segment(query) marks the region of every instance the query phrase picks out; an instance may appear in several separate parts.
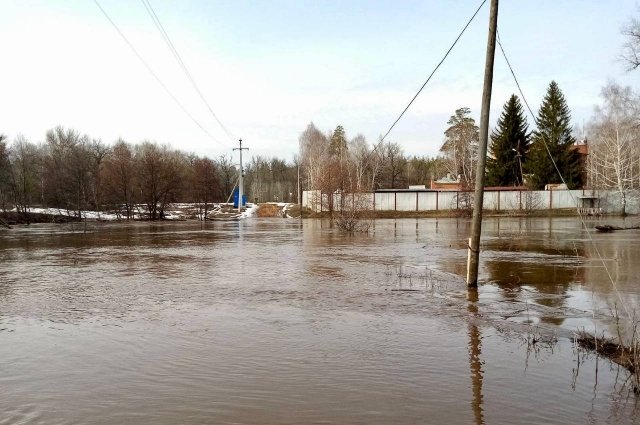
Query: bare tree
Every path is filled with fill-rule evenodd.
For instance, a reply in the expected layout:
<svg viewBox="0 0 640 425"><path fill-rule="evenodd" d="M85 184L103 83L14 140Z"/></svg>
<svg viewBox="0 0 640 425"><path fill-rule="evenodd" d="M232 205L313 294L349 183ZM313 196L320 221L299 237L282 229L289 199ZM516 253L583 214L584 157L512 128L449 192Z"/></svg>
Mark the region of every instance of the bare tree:
<svg viewBox="0 0 640 425"><path fill-rule="evenodd" d="M320 180L323 180L324 168L328 157L329 145L328 138L321 132L311 122L299 137L299 150L306 186L309 189L319 189L320 184Z"/></svg>
<svg viewBox="0 0 640 425"><path fill-rule="evenodd" d="M168 146L159 147L157 144L146 141L136 147L136 154L138 165L138 182L142 201L146 204L150 219L155 220L164 218L166 205L174 201L181 188L182 179L187 161L186 156L178 151L171 150Z"/></svg>
<svg viewBox="0 0 640 425"><path fill-rule="evenodd" d="M231 193L236 182L237 178L237 172L235 167L232 161L230 156L225 155L221 155L218 159L216 164L219 175L219 179L221 184L221 196L225 201Z"/></svg>
<svg viewBox="0 0 640 425"><path fill-rule="evenodd" d="M59 126L54 129L48 131L46 135L46 149L44 169L45 197L54 206L75 211L79 218L88 200L90 183L89 137L71 129L65 129Z"/></svg>
<svg viewBox="0 0 640 425"><path fill-rule="evenodd" d="M220 190L220 184L214 161L206 157L204 158L196 158L192 163L192 174L193 200L199 203L201 208L203 220L207 218L208 212L210 207Z"/></svg>
<svg viewBox="0 0 640 425"><path fill-rule="evenodd" d="M407 160L399 144L391 142L387 142L383 148L383 166L381 186L391 189L406 187L406 180Z"/></svg>
<svg viewBox="0 0 640 425"><path fill-rule="evenodd" d="M89 172L91 180L91 185L92 199L94 207L97 211L101 211L102 204L101 193L101 171L105 159L110 152L110 148L99 139L95 139L87 146L88 150L88 154L90 162L89 167Z"/></svg>
<svg viewBox="0 0 640 425"><path fill-rule="evenodd" d="M132 219L135 205L135 161L133 147L120 138L114 145L109 155L105 158L104 165L101 170L102 175L101 180L105 196L114 207L118 214L119 214L123 206L127 220Z"/></svg>
<svg viewBox="0 0 640 425"><path fill-rule="evenodd" d="M378 182L381 172L381 170L384 164L384 142L381 137L380 137L376 145L373 146L369 160L370 176L370 190L374 191L375 190L380 187L379 180Z"/></svg>
<svg viewBox="0 0 640 425"><path fill-rule="evenodd" d="M351 185L356 192L361 192L365 184L365 177L369 163L371 153L365 138L362 134L359 134L349 141L348 154L348 160L353 171L352 173L353 181Z"/></svg>
<svg viewBox="0 0 640 425"><path fill-rule="evenodd" d="M621 59L626 65L629 71L637 69L640 65L640 21L634 17L629 20L622 28L621 33L625 37L625 41L622 47L621 55Z"/></svg>
<svg viewBox="0 0 640 425"><path fill-rule="evenodd" d="M9 168L10 164L8 154L9 156L7 145L5 141L6 139L6 135L0 133L0 205L3 212L6 212L7 204L9 200Z"/></svg>
<svg viewBox="0 0 640 425"><path fill-rule="evenodd" d="M11 146L8 152L9 178L9 184L10 190L13 195L13 202L17 212L22 214L26 214L35 196L36 188L38 180L36 175L37 169L38 154L37 147L33 144L27 141L22 135L18 135Z"/></svg>
<svg viewBox="0 0 640 425"><path fill-rule="evenodd" d="M589 126L589 131L591 143L590 162L589 170L591 174L590 180L600 188L617 190L621 199L621 213L625 216L629 192L638 185L638 153L640 132L635 121L635 113L638 103L638 98L632 91L630 87L621 87L615 83L611 82L600 91L603 102L602 106L596 107L594 116Z"/></svg>

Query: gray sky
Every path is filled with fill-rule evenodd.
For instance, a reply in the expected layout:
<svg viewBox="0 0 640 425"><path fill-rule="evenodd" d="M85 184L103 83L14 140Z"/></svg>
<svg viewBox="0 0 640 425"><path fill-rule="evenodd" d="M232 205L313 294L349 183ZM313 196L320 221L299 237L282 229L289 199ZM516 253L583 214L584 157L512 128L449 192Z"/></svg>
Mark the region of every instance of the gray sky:
<svg viewBox="0 0 640 425"><path fill-rule="evenodd" d="M150 0L161 22L214 111L235 137L243 137L252 155L275 155L289 159L296 153L298 136L311 120L324 132L342 124L350 138L362 132L370 143L386 131L435 66L481 1L461 0L404 1L186 1ZM179 101L217 141L213 141L182 111L152 77L91 0L0 0L0 49L3 66L0 81L0 131L12 138L21 133L34 143L43 140L46 130L60 124L109 142L121 137L128 141L153 140L202 155L215 156L230 152L232 142L208 112L164 43L141 1L99 0L101 5ZM576 125L580 125L590 117L601 87L610 79L635 88L640 82L640 70L629 74L617 59L623 40L619 29L633 14L640 15L634 0L603 1L599 0L501 0L499 20L500 36L532 109L537 110L550 80L557 80L567 99ZM407 154L436 155L449 117L458 107L469 106L475 118L479 117L489 6L487 2L440 70L387 139L401 144ZM517 89L501 55L497 51L492 110L492 124L511 93Z"/></svg>

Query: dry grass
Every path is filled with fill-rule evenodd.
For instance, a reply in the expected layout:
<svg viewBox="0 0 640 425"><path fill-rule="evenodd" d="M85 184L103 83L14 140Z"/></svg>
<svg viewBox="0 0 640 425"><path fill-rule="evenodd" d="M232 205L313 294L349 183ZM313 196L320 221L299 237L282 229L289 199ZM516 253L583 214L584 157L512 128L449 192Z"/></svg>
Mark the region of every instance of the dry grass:
<svg viewBox="0 0 640 425"><path fill-rule="evenodd" d="M289 216L295 218L300 218L302 215L302 218L316 217L316 216L312 211L312 210L306 207L301 207L298 205L294 205L289 208L287 212Z"/></svg>
<svg viewBox="0 0 640 425"><path fill-rule="evenodd" d="M583 330L577 332L575 338L576 345L585 350L595 352L600 356L608 359L629 371L633 387L633 391L636 395L640 395L640 343L636 338L636 323L634 326L633 335L629 344L624 344L620 332L617 339L593 335Z"/></svg>
<svg viewBox="0 0 640 425"><path fill-rule="evenodd" d="M598 337L590 334L583 330L577 333L576 338L576 343L581 347L590 351L593 351L602 356L625 368L631 373L635 373L637 367L634 354L634 349L620 344L613 339L602 336Z"/></svg>
<svg viewBox="0 0 640 425"><path fill-rule="evenodd" d="M259 207L257 211L257 216L262 218L271 217L282 217L282 207L280 207L276 204L259 204Z"/></svg>

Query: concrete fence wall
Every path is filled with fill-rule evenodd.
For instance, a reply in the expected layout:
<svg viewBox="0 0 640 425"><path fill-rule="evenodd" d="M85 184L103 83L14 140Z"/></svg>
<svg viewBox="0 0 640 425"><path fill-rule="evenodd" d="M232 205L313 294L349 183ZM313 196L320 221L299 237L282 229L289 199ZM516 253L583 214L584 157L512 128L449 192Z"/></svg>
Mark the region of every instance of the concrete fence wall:
<svg viewBox="0 0 640 425"><path fill-rule="evenodd" d="M473 192L445 191L411 191L403 190L359 194L321 193L317 191L303 191L303 205L316 212L331 211L339 211L343 204L346 208L356 206L362 209L371 209L377 211L432 211L466 209L473 206ZM614 191L590 190L525 191L487 191L484 195L483 206L485 210L500 211L518 211L584 208L591 208L600 213L620 213L620 194ZM627 198L627 213L635 214L640 211L639 192L630 192ZM594 197L591 202L586 197Z"/></svg>

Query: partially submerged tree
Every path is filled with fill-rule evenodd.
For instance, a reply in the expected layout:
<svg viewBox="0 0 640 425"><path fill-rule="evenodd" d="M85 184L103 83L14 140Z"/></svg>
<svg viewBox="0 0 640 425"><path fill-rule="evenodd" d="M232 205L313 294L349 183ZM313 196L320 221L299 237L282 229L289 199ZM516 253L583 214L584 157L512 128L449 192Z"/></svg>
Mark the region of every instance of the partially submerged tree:
<svg viewBox="0 0 640 425"><path fill-rule="evenodd" d="M92 196L92 203L95 209L99 212L102 210L102 184L101 180L103 167L105 159L110 154L110 148L99 139L94 139L87 146L88 152L90 183L90 189Z"/></svg>
<svg viewBox="0 0 640 425"><path fill-rule="evenodd" d="M615 83L611 82L601 90L602 106L597 106L589 127L590 153L590 163L589 172L591 181L597 188L614 189L619 193L620 197L622 215L626 215L628 198L631 190L637 187L640 176L639 163L639 144L640 130L637 125L635 112L638 107L639 101L637 95L628 87L621 87Z"/></svg>
<svg viewBox="0 0 640 425"><path fill-rule="evenodd" d="M171 150L167 145L160 147L150 142L144 142L136 148L137 161L139 165L138 170L138 178L141 201L146 204L150 219L154 220L164 218L166 205L174 201L181 188L184 174L185 158L180 152Z"/></svg>
<svg viewBox="0 0 640 425"><path fill-rule="evenodd" d="M220 190L220 185L214 161L208 158L196 158L192 163L192 169L190 185L192 189L192 200L198 203L202 213L203 219L206 219L212 204Z"/></svg>
<svg viewBox="0 0 640 425"><path fill-rule="evenodd" d="M517 96L513 94L504 106L503 111L491 136L490 154L487 160L487 186L510 186L523 185L523 170L522 165L526 160L530 142L527 123L523 109Z"/></svg>
<svg viewBox="0 0 640 425"><path fill-rule="evenodd" d="M54 129L47 131L44 158L44 199L47 203L76 212L77 217L81 216L82 211L86 209L88 201L91 197L90 180L89 137L81 134L77 130L67 129L59 126Z"/></svg>
<svg viewBox="0 0 640 425"><path fill-rule="evenodd" d="M8 148L6 142L6 135L0 133L0 207L4 213L6 212L9 201L9 167L10 165L8 155Z"/></svg>
<svg viewBox="0 0 640 425"><path fill-rule="evenodd" d="M132 146L120 138L114 145L104 162L104 166L101 170L102 174L101 181L102 182L104 195L107 201L119 215L123 207L127 221L133 218L136 199L135 189L136 185L136 171L134 154L134 150Z"/></svg>
<svg viewBox="0 0 640 425"><path fill-rule="evenodd" d="M529 157L525 165L525 171L531 175L531 186L535 189L542 189L547 183L561 183L563 178L570 190L582 186L583 172L580 155L574 147L575 141L572 132L570 111L563 94L555 81L551 81L536 120L537 128L533 133Z"/></svg>
<svg viewBox="0 0 640 425"><path fill-rule="evenodd" d="M14 141L8 153L8 170L9 174L8 178L9 186L14 206L19 214L25 214L37 196L38 174L37 176L39 158L37 146L28 141L22 135L18 135Z"/></svg>

